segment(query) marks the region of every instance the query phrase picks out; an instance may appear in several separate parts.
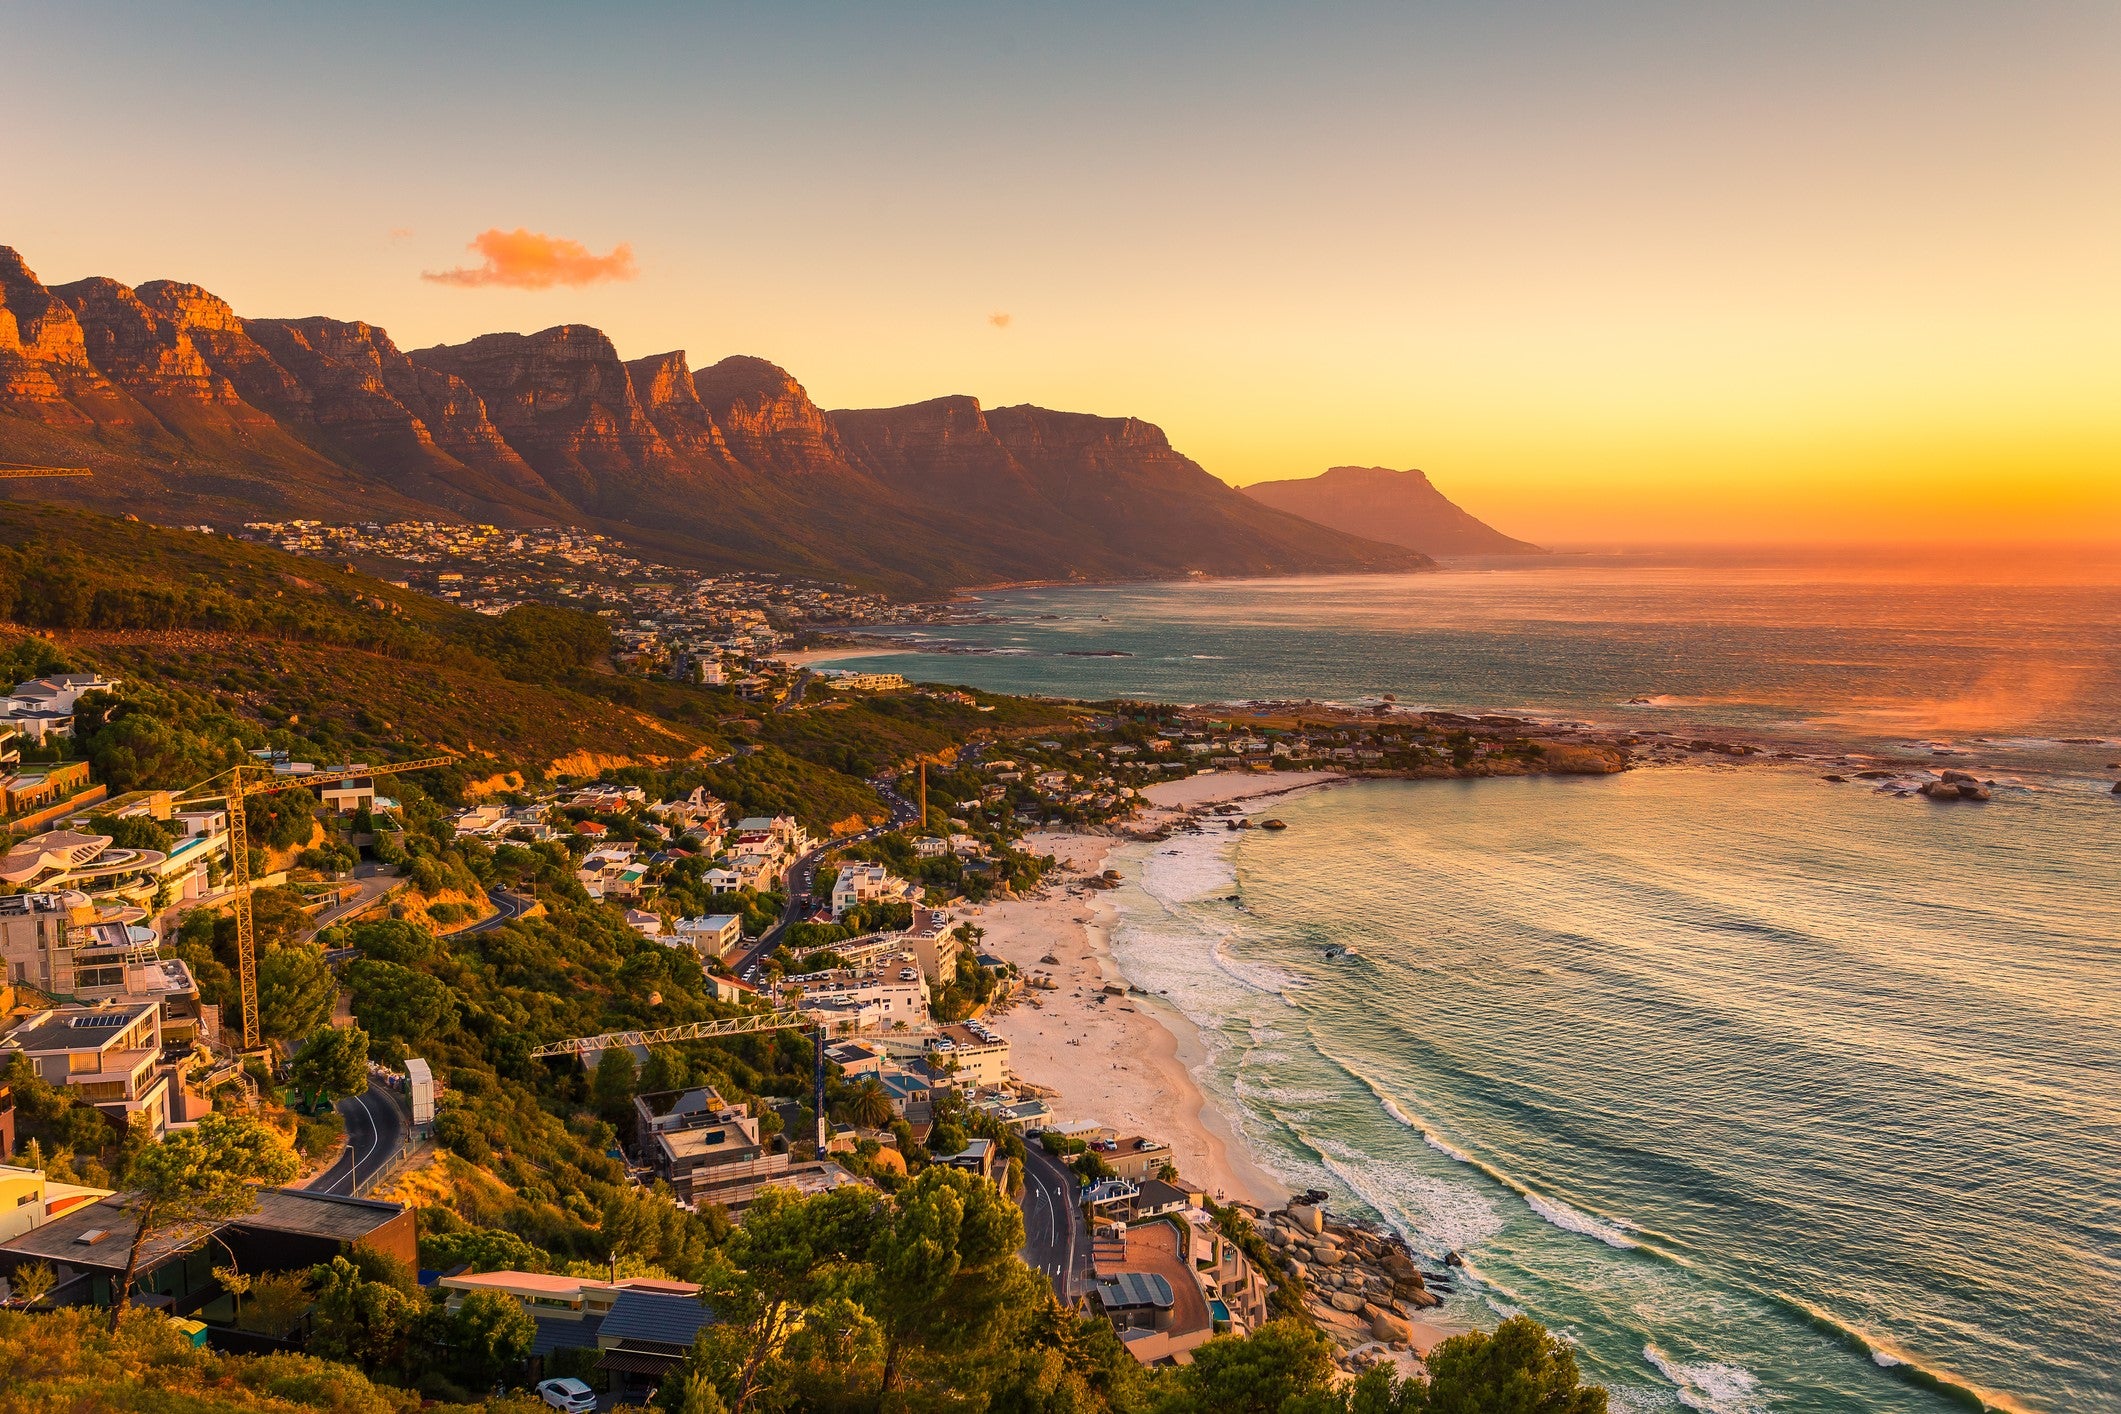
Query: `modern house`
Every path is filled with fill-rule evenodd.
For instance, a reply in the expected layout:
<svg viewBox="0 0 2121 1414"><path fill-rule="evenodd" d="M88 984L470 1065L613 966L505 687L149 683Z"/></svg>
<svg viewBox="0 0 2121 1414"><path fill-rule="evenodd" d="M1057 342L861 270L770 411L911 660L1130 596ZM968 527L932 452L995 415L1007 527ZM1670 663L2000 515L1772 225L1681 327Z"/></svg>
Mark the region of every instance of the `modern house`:
<svg viewBox="0 0 2121 1414"><path fill-rule="evenodd" d="M1137 1135L1117 1139L1109 1149L1099 1146L1099 1155L1116 1175L1137 1183L1157 1176L1164 1167L1173 1164L1173 1152L1169 1143Z"/></svg>
<svg viewBox="0 0 2121 1414"><path fill-rule="evenodd" d="M38 1170L0 1164L0 1242L8 1241L78 1208L112 1195L109 1190L54 1181Z"/></svg>
<svg viewBox="0 0 2121 1414"><path fill-rule="evenodd" d="M693 947L704 962L726 957L742 943L742 918L735 914L715 914L679 919L674 928L675 940Z"/></svg>
<svg viewBox="0 0 2121 1414"><path fill-rule="evenodd" d="M66 1006L33 1013L0 1038L0 1064L12 1054L24 1055L47 1083L65 1087L73 1100L93 1106L118 1125L129 1124L136 1114L145 1118L153 1135L161 1135L172 1120L185 1121L199 1118L210 1106L202 1099L185 1093L174 1066L164 1063L160 1002L151 1000L95 1006Z"/></svg>
<svg viewBox="0 0 2121 1414"><path fill-rule="evenodd" d="M515 1298L532 1318L537 1328L531 1352L532 1361L541 1361L559 1351L570 1349L600 1349L601 1327L622 1299L632 1296L648 1297L652 1311L667 1312L675 1330L695 1311L707 1317L698 1300L699 1287L694 1283L645 1278L601 1279L516 1271L444 1275L435 1284L452 1311L461 1304L465 1295L479 1291L497 1292ZM621 1331L635 1329L641 1308L635 1305Z"/></svg>
<svg viewBox="0 0 2121 1414"><path fill-rule="evenodd" d="M836 922L849 910L859 905L903 899L910 895L910 885L894 877L880 864L865 862L851 862L841 866L831 893L832 916Z"/></svg>
<svg viewBox="0 0 2121 1414"><path fill-rule="evenodd" d="M415 1213L402 1205L288 1189L263 1189L254 1212L212 1228L212 1242L200 1243L197 1229L166 1229L152 1234L144 1246L134 1284L135 1298L181 1316L197 1310L223 1294L210 1268L231 1263L246 1272L302 1271L358 1248L382 1252L411 1266L416 1264ZM59 1279L49 1302L54 1305L110 1305L124 1273L135 1228L124 1194L71 1210L0 1244L0 1274L33 1262L50 1263Z"/></svg>
<svg viewBox="0 0 2121 1414"><path fill-rule="evenodd" d="M977 1020L966 1023L945 1025L927 1042L931 1063L949 1070L960 1085L968 1090L1000 1086L1007 1082L1010 1051L1009 1041Z"/></svg>
<svg viewBox="0 0 2121 1414"><path fill-rule="evenodd" d="M643 1162L670 1186L677 1200L699 1207L718 1203L734 1214L743 1211L766 1186L783 1186L805 1191L818 1191L857 1180L833 1164L814 1161L795 1162L787 1151L771 1152L762 1138L758 1121L741 1105L728 1105L711 1086L688 1090L656 1092L635 1097L636 1141Z"/></svg>

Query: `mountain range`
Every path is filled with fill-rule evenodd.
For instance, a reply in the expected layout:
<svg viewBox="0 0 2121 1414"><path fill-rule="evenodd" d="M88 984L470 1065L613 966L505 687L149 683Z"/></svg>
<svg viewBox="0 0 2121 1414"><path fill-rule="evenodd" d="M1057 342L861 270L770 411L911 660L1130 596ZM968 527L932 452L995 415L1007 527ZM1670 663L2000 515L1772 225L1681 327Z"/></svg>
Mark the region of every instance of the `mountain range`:
<svg viewBox="0 0 2121 1414"><path fill-rule="evenodd" d="M374 324L325 318L247 318L201 286L160 279L133 287L102 277L45 287L14 250L0 246L0 462L92 467L92 478L0 482L5 495L224 527L250 520L470 519L504 525L571 525L612 534L657 557L707 568L769 570L859 582L906 594L1001 582L1408 570L1432 564L1420 550L1309 520L1234 490L1173 448L1149 422L1021 406L989 409L962 395L886 409L822 411L788 372L762 359L736 355L695 370L680 351L624 361L602 331L576 324L404 351Z"/></svg>
<svg viewBox="0 0 2121 1414"><path fill-rule="evenodd" d="M1423 471L1341 465L1314 477L1256 483L1243 488L1245 493L1262 503L1333 528L1410 548L1431 556L1514 555L1546 553L1541 547L1504 535L1462 509L1436 489Z"/></svg>

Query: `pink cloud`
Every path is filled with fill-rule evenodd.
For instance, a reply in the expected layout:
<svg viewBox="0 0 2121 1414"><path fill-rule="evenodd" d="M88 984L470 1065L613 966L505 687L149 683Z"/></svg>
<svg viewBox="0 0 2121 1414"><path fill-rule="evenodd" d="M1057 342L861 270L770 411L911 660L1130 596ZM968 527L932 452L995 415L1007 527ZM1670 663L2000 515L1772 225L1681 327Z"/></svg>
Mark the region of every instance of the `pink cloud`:
<svg viewBox="0 0 2121 1414"><path fill-rule="evenodd" d="M467 248L484 257L483 265L423 273L422 279L461 287L496 285L527 289L545 289L557 286L578 287L605 280L632 280L638 273L630 245L623 242L604 255L596 255L579 242L518 228L511 232L494 227L476 237Z"/></svg>
<svg viewBox="0 0 2121 1414"><path fill-rule="evenodd" d="M1005 329L1009 327L1013 317L1010 313L1002 312L997 312L989 315L989 322L998 329Z"/></svg>

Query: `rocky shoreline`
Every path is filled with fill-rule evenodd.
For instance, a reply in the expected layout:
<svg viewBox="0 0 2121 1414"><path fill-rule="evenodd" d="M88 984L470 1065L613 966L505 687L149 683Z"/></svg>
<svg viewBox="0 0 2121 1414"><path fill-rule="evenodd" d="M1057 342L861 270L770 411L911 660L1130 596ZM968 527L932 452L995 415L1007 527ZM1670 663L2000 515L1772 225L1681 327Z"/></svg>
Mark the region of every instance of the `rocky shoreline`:
<svg viewBox="0 0 2121 1414"><path fill-rule="evenodd" d="M1359 1369L1378 1362L1417 1358L1459 1328L1439 1324L1432 1315L1451 1288L1448 1273L1429 1274L1402 1238L1360 1224L1328 1218L1323 1208L1324 1194L1312 1192L1265 1216L1259 1231L1275 1253L1282 1276L1296 1281L1312 1319L1335 1341L1343 1364Z"/></svg>

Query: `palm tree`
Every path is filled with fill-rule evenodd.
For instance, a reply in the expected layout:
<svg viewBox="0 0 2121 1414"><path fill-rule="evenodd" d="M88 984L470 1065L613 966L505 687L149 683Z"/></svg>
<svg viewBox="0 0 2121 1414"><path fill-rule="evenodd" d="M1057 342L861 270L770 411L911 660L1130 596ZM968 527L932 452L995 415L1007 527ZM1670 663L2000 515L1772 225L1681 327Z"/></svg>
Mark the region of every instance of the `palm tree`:
<svg viewBox="0 0 2121 1414"><path fill-rule="evenodd" d="M879 1129L889 1124L895 1114L888 1093L875 1077L866 1077L844 1100L844 1111L848 1120L859 1128Z"/></svg>

